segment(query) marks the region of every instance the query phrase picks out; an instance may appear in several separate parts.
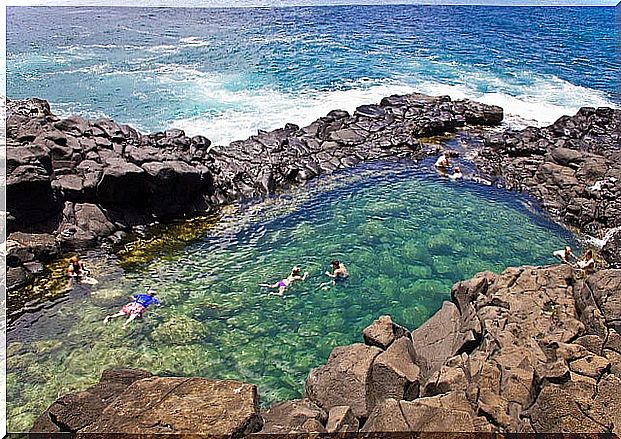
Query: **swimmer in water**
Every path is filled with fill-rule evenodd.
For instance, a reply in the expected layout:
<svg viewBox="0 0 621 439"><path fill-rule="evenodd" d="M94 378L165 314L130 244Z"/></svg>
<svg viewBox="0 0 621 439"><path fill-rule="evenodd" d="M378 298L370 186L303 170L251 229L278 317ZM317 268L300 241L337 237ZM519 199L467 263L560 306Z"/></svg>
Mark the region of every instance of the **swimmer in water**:
<svg viewBox="0 0 621 439"><path fill-rule="evenodd" d="M336 282L340 282L345 280L348 278L349 274L346 267L343 263L338 260L332 260L331 265L333 272L326 271L325 274L333 279L329 282L319 285L322 287L334 286Z"/></svg>
<svg viewBox="0 0 621 439"><path fill-rule="evenodd" d="M112 319L123 316L129 316L122 326L124 328L137 318L140 318L145 313L148 306L152 305L159 306L160 304L159 300L154 297L155 293L154 289L150 289L145 293L131 296L132 302L127 303L120 311L115 314L106 316L103 323L106 324Z"/></svg>
<svg viewBox="0 0 621 439"><path fill-rule="evenodd" d="M299 280L304 281L307 277L309 273L305 271L303 275L301 275L300 267L294 266L291 271L288 277L285 278L274 284L266 284L268 283L259 284L259 286L270 288L278 288L278 293L272 292L270 294L278 295L283 297L286 288L294 282Z"/></svg>
<svg viewBox="0 0 621 439"><path fill-rule="evenodd" d="M463 175L459 167L458 168L457 166L453 168L453 174L449 175L448 176L449 179L454 180L462 179L463 177Z"/></svg>

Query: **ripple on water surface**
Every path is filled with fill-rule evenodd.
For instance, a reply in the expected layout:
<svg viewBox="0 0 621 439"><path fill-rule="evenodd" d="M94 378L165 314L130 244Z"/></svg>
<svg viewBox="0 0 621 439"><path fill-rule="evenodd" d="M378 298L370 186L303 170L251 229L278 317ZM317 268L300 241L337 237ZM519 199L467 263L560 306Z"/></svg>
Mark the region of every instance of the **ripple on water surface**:
<svg viewBox="0 0 621 439"><path fill-rule="evenodd" d="M381 314L390 314L395 321L412 329L425 322L449 296L451 284L485 270L500 271L509 266L554 263L551 252L569 242L576 245L571 235L528 208L524 200L493 188L443 180L428 170L406 163L370 164L317 181L300 190L238 211L234 218L224 219L218 230L181 250L162 254L144 266L128 268L122 276L100 276L101 282L90 291L43 311L29 322L27 331L19 328L8 334L7 382L9 431L24 430L59 394L82 389L97 381L102 371L111 366L139 367L162 375L191 375L227 379L241 379L258 385L263 405L300 396L309 369L324 363L334 346L362 341L361 331ZM152 285L164 306L147 312L144 319L125 331L118 320L105 327L101 319L127 302L127 296ZM272 296L258 283L274 283L286 275L294 264L311 273L308 279L289 288L283 297ZM350 272L350 279L329 289L319 288L332 257L344 261Z"/></svg>

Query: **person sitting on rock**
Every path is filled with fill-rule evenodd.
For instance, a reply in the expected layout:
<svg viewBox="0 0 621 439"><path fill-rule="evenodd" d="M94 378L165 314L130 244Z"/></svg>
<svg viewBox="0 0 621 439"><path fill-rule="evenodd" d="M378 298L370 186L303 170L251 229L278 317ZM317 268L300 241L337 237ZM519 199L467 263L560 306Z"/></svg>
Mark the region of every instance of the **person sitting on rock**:
<svg viewBox="0 0 621 439"><path fill-rule="evenodd" d="M453 174L449 175L448 176L449 179L454 180L462 179L463 177L463 175L459 167L458 168L457 166L453 168Z"/></svg>
<svg viewBox="0 0 621 439"><path fill-rule="evenodd" d="M83 262L76 256L72 256L69 261L69 265L66 272L69 277L74 278L80 280L80 278L89 274L89 270L85 268Z"/></svg>
<svg viewBox="0 0 621 439"><path fill-rule="evenodd" d="M571 247L567 246L564 249L555 251L553 252L553 256L558 257L565 263L570 263L569 258L571 257L576 258L572 251Z"/></svg>
<svg viewBox="0 0 621 439"><path fill-rule="evenodd" d="M583 256L582 259L577 262L578 267L585 271L585 273L590 273L594 271L595 267L595 261L592 249L588 249Z"/></svg>
<svg viewBox="0 0 621 439"><path fill-rule="evenodd" d="M299 280L304 281L307 277L309 273L305 271L304 276L300 275L301 271L299 267L294 266L291 271L291 272L287 278L285 278L274 284L266 284L268 283L259 284L259 286L270 288L279 288L278 293L272 292L270 294L278 295L283 297L286 288L294 282Z"/></svg>
<svg viewBox="0 0 621 439"><path fill-rule="evenodd" d="M127 303L120 311L115 314L109 315L104 318L104 324L106 324L112 319L123 316L129 316L122 326L124 328L137 318L140 318L145 313L148 306L152 305L159 306L160 304L159 300L154 297L156 293L153 289L149 289L143 294L139 294L131 296L132 302Z"/></svg>

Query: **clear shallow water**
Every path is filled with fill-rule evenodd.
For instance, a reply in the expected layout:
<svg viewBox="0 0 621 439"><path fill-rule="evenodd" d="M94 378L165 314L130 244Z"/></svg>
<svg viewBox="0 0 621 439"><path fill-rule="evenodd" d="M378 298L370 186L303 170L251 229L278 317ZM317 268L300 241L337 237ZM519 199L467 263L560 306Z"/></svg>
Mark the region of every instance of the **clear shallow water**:
<svg viewBox="0 0 621 439"><path fill-rule="evenodd" d="M358 6L222 9L176 8L64 7L12 7L7 9L7 93L10 98L41 97L52 102L54 110L66 115L76 113L93 117L105 115L149 132L177 126L190 134L204 134L218 144L245 138L261 129L274 129L292 121L302 126L338 107L351 111L358 105L375 102L390 94L416 91L431 94L448 94L455 98L467 97L503 106L513 124L550 123L563 114L573 114L581 106L618 106L619 65L615 53L615 7L509 7L380 5Z"/></svg>
<svg viewBox="0 0 621 439"><path fill-rule="evenodd" d="M245 380L257 384L264 405L300 396L309 369L324 363L334 346L362 341L361 330L382 314L390 314L395 321L412 329L425 322L449 296L451 284L484 270L500 271L508 266L555 263L550 253L568 243L577 246L570 234L534 212L526 200L494 188L443 180L432 172L408 162L364 165L333 176L324 176L303 189L242 209L224 219L216 231L181 250L166 251L144 266L124 270L112 259L87 258L99 285L75 289L66 300L39 313L22 317L8 335L7 384L9 431L24 430L59 395L84 388L97 380L103 370L111 366L141 367L158 374L188 375ZM164 306L148 312L144 319L125 331L119 319L104 327L102 318L122 306L128 295L149 287L155 287ZM294 263L311 273L308 279L289 288L284 297L271 296L258 283L275 282L287 274ZM347 264L351 275L347 281L327 290L319 288L331 258L339 258Z"/></svg>

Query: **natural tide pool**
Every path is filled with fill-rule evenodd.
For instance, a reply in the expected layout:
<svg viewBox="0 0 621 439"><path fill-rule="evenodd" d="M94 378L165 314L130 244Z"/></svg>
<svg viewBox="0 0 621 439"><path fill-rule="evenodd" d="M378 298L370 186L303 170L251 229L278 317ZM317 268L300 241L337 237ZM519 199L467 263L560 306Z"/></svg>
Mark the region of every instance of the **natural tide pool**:
<svg viewBox="0 0 621 439"><path fill-rule="evenodd" d="M155 374L243 380L257 385L263 406L301 396L309 369L324 364L333 347L362 341L361 331L381 314L390 314L394 321L413 330L431 316L449 296L451 285L484 270L501 271L509 266L555 264L551 252L566 245L578 246L571 234L535 211L525 197L471 182L452 182L438 177L426 163L386 162L366 164L331 176L323 177L304 187L260 203L238 207L233 214L226 214L215 229L181 249L163 250L145 264L126 266L114 257L91 253L85 257L99 283L94 287L81 286L66 295L65 299L16 320L7 334L7 407L8 431L27 431L36 417L58 396L82 389L98 381L102 371L112 366L144 368ZM130 294L140 292L150 286L157 290L162 307L149 310L143 320L123 331L121 318L104 327L102 318L123 306ZM272 296L258 283L274 283L288 274L294 264L311 273L307 280L290 286L284 297ZM328 279L324 274L332 258L343 260L350 272L350 279L327 290L319 286Z"/></svg>

